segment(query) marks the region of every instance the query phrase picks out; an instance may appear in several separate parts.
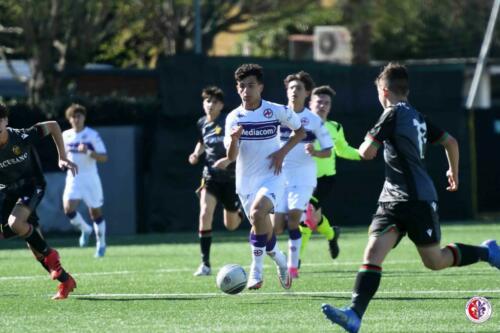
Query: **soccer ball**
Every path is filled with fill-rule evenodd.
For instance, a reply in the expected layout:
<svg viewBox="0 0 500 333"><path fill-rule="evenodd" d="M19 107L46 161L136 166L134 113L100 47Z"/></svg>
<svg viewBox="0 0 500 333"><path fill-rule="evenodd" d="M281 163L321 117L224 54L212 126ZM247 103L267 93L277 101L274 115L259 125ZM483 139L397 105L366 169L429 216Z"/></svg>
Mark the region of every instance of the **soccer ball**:
<svg viewBox="0 0 500 333"><path fill-rule="evenodd" d="M219 289L225 293L230 294L237 294L243 290L246 286L247 280L247 275L244 269L240 265L234 264L229 264L222 267L219 271L216 278L216 284Z"/></svg>

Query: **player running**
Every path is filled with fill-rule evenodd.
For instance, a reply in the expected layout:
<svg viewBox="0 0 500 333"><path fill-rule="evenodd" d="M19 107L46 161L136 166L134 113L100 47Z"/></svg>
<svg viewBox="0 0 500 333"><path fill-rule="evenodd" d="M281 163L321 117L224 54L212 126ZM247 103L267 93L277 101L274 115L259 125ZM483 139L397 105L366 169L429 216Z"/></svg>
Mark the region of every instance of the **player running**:
<svg viewBox="0 0 500 333"><path fill-rule="evenodd" d="M285 178L285 191L282 200L278 202L273 219L275 231L279 235L287 226L289 235L288 248L288 270L291 278L298 278L299 254L301 247L301 234L299 226L302 221L303 214L316 186L316 164L313 157L324 158L331 156L333 142L320 117L311 112L304 104L314 87L314 82L308 73L301 71L294 74L288 75L284 81L288 99L288 104L287 108L292 110L300 119L301 123L305 130L306 136L301 143L292 148L285 158L283 165L283 171ZM280 132L281 146L285 145L289 139L291 131L287 126L280 126ZM316 150L312 143L318 139L319 146Z"/></svg>
<svg viewBox="0 0 500 333"><path fill-rule="evenodd" d="M315 158L317 170L317 184L307 209L305 223L301 223L300 228L302 235L302 245L300 251L300 257L302 258L309 240L314 230L323 235L328 241L330 256L334 259L338 258L339 252L338 240L340 233L340 228L331 224L331 218L329 219L322 212L322 208L333 189L336 177L336 158L339 157L350 160L362 160L357 149L349 145L345 138L343 127L340 123L328 119L331 110L332 100L336 93L331 87L325 85L313 89L311 96L310 107L312 112L321 118L331 138L335 144L331 155L327 158ZM314 144L315 149L320 149L320 144L317 140Z"/></svg>
<svg viewBox="0 0 500 333"><path fill-rule="evenodd" d="M232 161L236 160L236 189L245 212L252 226L250 237L252 260L247 286L250 289L260 289L263 282L263 268L264 252L268 254L276 263L280 281L283 287L287 289L291 287L291 280L288 274L286 256L279 250L273 230L269 215L281 198L284 187L284 178L281 171L284 158L291 149L305 137L305 131L301 125L299 117L291 110L283 106L266 101L260 97L263 90L263 71L261 66L254 64L243 64L236 70L235 75L238 93L242 101L242 105L233 110L226 118L225 144L227 149L227 157ZM280 147L278 132L280 124L288 126L293 132L287 143Z"/></svg>
<svg viewBox="0 0 500 333"><path fill-rule="evenodd" d="M67 159L59 125L54 121L49 121L36 124L32 127L24 129L15 129L7 127L9 112L6 106L0 102L0 203L1 211L0 238L6 239L18 236L24 239L37 260L49 273L52 279L59 281L58 292L52 299L58 300L67 298L70 292L76 288L76 283L72 276L64 270L61 265L58 252L47 244L40 231L36 209L44 194L46 184L39 159L34 146L44 137L50 134L57 148L59 159L58 166L74 174L77 172L77 166Z"/></svg>
<svg viewBox="0 0 500 333"><path fill-rule="evenodd" d="M348 332L355 333L359 330L362 318L370 301L377 291L381 280L383 261L391 249L398 245L399 241L407 234L415 245L424 265L431 270L439 270L454 266L466 266L482 261L489 262L491 266L500 269L500 250L495 240L488 240L477 246L453 243L441 248L440 244L441 234L437 210L437 195L434 185L425 168L424 159L428 143L439 144L444 147L448 163L447 177L449 185L446 190L453 192L458 190L459 151L457 141L446 132L436 127L425 117L410 105L407 98L409 93L408 73L405 67L398 64L389 63L376 79L379 100L384 110L377 123L367 134L365 140L358 149L363 159L373 159L382 145L384 146L385 174L385 182L379 198L379 205L369 229L369 238L364 253L363 264L358 272L352 294L352 304L345 308L336 308L324 303L321 310L330 321L341 326Z"/></svg>
<svg viewBox="0 0 500 333"><path fill-rule="evenodd" d="M203 107L205 115L198 120L197 125L199 132L198 141L193 152L189 157L189 164L196 165L204 152L205 154L205 164L203 170L202 183L197 192L200 204L199 227L199 238L202 262L193 276L206 276L211 274L210 255L210 249L212 241L212 230L213 216L218 201L224 205L224 226L231 231L237 229L241 222L240 204L235 189L235 164L226 157L226 151L223 143L224 137L225 117L221 115L224 104L224 95L221 89L213 85L202 90Z"/></svg>
<svg viewBox="0 0 500 333"><path fill-rule="evenodd" d="M82 199L88 207L96 236L96 248L95 257L98 258L105 256L106 246L105 234L106 230L106 223L103 216L102 209L104 200L102 187L96 163L97 162L103 163L108 159L105 146L97 131L85 126L85 122L87 113L86 108L78 104L72 104L66 110L65 115L71 126L71 128L63 132L62 134L68 158L78 166L79 171L78 176L68 171L63 196L64 212L69 219L71 224L78 228L82 232L78 242L81 247L88 245L89 238L92 232L92 227L87 223L76 209Z"/></svg>

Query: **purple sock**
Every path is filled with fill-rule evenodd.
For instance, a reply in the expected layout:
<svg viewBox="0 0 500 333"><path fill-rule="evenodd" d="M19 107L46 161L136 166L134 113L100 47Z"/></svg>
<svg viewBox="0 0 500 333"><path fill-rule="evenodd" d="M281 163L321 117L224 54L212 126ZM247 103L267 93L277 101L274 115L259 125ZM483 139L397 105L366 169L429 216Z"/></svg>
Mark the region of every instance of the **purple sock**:
<svg viewBox="0 0 500 333"><path fill-rule="evenodd" d="M273 250L276 244L276 237L274 233L273 232L271 239L267 242L266 247L266 251L268 252Z"/></svg>
<svg viewBox="0 0 500 333"><path fill-rule="evenodd" d="M255 235L257 234L251 233L250 234L249 241L251 245L252 245L255 247L265 247L267 242L267 234Z"/></svg>

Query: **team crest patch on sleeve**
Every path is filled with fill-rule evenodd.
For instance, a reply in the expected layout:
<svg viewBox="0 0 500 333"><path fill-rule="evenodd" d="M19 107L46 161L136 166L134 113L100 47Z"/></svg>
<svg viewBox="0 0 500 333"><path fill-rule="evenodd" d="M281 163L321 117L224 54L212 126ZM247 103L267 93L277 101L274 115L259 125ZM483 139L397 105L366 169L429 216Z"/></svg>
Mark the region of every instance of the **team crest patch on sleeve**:
<svg viewBox="0 0 500 333"><path fill-rule="evenodd" d="M308 118L306 117L302 117L301 119L301 123L303 126L307 126L310 122Z"/></svg>

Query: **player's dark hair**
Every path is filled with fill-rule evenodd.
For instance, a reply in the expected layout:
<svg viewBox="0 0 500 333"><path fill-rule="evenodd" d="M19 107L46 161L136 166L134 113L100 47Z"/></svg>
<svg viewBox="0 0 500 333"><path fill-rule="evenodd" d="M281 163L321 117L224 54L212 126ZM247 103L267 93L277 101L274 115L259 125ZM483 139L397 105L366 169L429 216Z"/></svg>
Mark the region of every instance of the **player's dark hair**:
<svg viewBox="0 0 500 333"><path fill-rule="evenodd" d="M236 81L239 82L246 78L250 76L255 76L257 80L259 83L263 83L263 69L260 65L256 64L244 64L237 68L235 72L235 76L234 76Z"/></svg>
<svg viewBox="0 0 500 333"><path fill-rule="evenodd" d="M376 79L374 84L377 84L381 82L385 83L388 90L399 96L407 96L409 92L409 78L407 70L405 66L397 63L389 63L383 68L381 72Z"/></svg>
<svg viewBox="0 0 500 333"><path fill-rule="evenodd" d="M293 81L300 81L304 84L306 91L312 91L315 86L315 83L310 74L304 71L300 71L300 72L288 75L284 80L285 88L288 88L289 83Z"/></svg>
<svg viewBox="0 0 500 333"><path fill-rule="evenodd" d="M336 94L335 90L331 88L331 87L327 85L322 85L324 86L315 87L317 88L313 89L311 94L312 96L317 95L329 95L332 100L333 98Z"/></svg>
<svg viewBox="0 0 500 333"><path fill-rule="evenodd" d="M216 86L208 86L203 89L201 95L203 99L204 100L212 97L223 103L224 103L224 95L223 90Z"/></svg>
<svg viewBox="0 0 500 333"><path fill-rule="evenodd" d="M9 110L6 105L0 102L0 119L7 118L9 117Z"/></svg>
<svg viewBox="0 0 500 333"><path fill-rule="evenodd" d="M86 117L87 113L87 111L85 107L79 104L75 103L73 103L66 109L65 114L66 119L68 119L73 116L77 113L81 114Z"/></svg>

